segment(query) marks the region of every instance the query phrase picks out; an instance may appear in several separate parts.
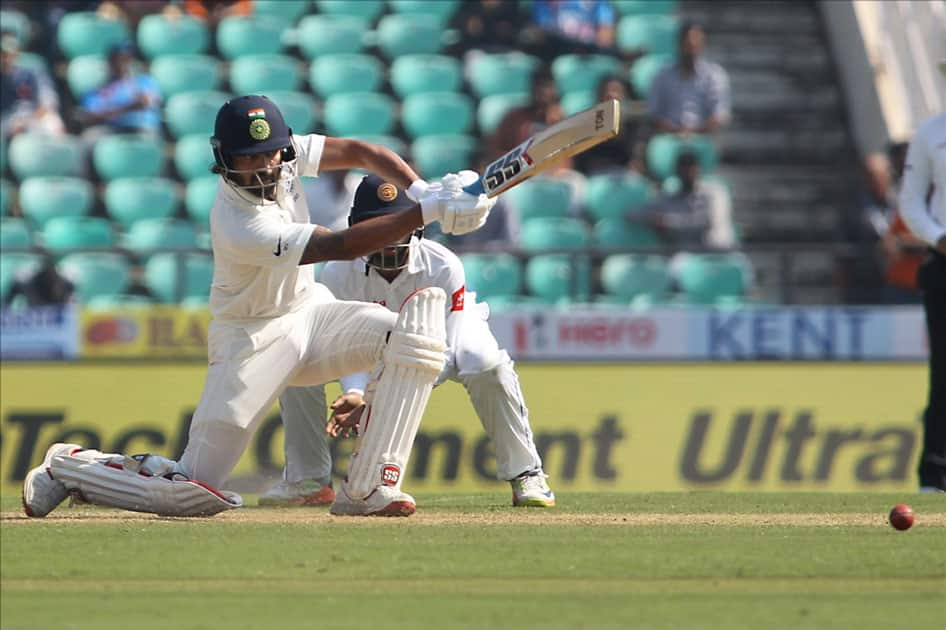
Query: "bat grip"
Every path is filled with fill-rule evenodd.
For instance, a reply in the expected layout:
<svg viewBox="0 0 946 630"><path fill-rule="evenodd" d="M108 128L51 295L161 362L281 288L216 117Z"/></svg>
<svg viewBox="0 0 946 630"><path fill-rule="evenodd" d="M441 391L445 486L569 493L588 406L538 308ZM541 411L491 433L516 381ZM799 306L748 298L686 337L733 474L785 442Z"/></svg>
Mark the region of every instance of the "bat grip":
<svg viewBox="0 0 946 630"><path fill-rule="evenodd" d="M485 193L485 189L481 178L475 182L467 186L462 190L467 193L476 196Z"/></svg>

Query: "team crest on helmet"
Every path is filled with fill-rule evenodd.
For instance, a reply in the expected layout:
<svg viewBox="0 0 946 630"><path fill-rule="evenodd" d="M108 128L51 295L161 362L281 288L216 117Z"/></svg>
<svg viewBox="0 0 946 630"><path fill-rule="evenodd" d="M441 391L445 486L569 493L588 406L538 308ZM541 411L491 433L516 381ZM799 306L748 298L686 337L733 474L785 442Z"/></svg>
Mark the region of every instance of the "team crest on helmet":
<svg viewBox="0 0 946 630"><path fill-rule="evenodd" d="M266 140L270 136L271 130L270 126L265 119L258 118L252 121L249 126L249 135L254 139L258 141Z"/></svg>
<svg viewBox="0 0 946 630"><path fill-rule="evenodd" d="M380 200L384 202L389 202L395 199L398 194L397 188L393 184L385 182L378 187L377 191L377 195Z"/></svg>

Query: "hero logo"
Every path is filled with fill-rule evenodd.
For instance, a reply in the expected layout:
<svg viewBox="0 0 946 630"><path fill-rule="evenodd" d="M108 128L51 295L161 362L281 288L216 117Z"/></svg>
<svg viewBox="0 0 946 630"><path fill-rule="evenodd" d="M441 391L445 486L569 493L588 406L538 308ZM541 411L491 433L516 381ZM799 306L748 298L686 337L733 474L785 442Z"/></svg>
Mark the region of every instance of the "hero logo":
<svg viewBox="0 0 946 630"><path fill-rule="evenodd" d="M392 464L385 464L381 470L381 480L383 485L394 486L398 483L401 472L399 466Z"/></svg>

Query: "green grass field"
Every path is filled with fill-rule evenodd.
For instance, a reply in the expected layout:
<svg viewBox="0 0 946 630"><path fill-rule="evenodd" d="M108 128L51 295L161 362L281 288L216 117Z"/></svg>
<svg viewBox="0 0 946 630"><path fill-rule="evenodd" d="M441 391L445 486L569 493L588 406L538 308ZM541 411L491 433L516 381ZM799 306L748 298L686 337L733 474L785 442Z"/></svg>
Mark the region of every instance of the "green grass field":
<svg viewBox="0 0 946 630"><path fill-rule="evenodd" d="M946 612L946 499L942 496L900 496L869 494L564 494L553 510L518 510L506 506L506 495L418 495L419 513L408 519L331 518L324 509L281 510L249 508L206 519L163 519L113 510L62 507L44 520L26 520L13 496L3 496L0 529L0 623L4 630L129 628L145 629L448 628L728 628L912 628L941 628ZM918 523L908 532L897 532L885 523L890 506L906 500L915 508Z"/></svg>

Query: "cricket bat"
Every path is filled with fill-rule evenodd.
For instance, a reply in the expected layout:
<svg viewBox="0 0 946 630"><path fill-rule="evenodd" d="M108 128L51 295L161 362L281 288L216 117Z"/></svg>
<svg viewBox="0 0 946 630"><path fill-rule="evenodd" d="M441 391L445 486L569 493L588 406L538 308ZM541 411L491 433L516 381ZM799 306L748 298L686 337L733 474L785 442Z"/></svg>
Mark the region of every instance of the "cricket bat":
<svg viewBox="0 0 946 630"><path fill-rule="evenodd" d="M567 118L531 137L489 165L479 181L465 188L469 194L485 194L492 198L553 166L556 162L583 152L600 143L615 137L619 133L620 115L620 103L614 98Z"/></svg>

